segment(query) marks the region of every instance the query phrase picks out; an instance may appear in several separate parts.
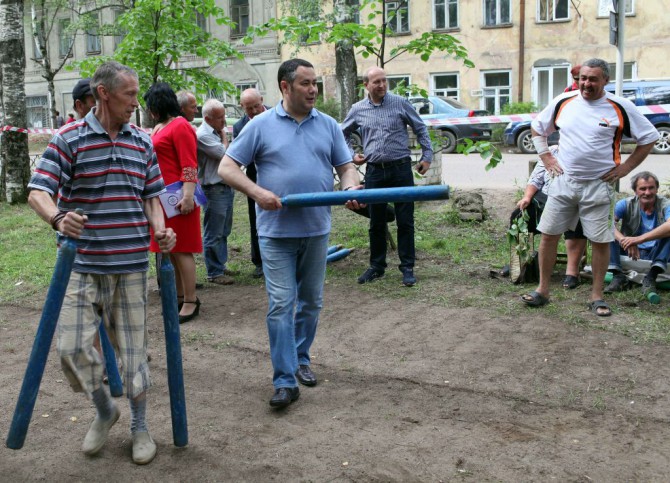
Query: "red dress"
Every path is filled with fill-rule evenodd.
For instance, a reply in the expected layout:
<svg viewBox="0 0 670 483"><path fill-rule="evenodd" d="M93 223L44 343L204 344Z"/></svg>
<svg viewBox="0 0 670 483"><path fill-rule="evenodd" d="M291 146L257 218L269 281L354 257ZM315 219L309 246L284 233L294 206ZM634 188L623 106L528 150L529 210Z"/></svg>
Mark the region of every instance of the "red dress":
<svg viewBox="0 0 670 483"><path fill-rule="evenodd" d="M162 129L151 136L160 169L166 185L179 181L186 182L197 182L197 138L194 128L182 117L177 117ZM202 242L200 216L200 208L196 205L194 210L186 215L178 215L171 218L165 218L165 226L173 229L177 236L177 241L173 252L202 253ZM153 239L152 232L150 250L154 252L160 252L158 245Z"/></svg>

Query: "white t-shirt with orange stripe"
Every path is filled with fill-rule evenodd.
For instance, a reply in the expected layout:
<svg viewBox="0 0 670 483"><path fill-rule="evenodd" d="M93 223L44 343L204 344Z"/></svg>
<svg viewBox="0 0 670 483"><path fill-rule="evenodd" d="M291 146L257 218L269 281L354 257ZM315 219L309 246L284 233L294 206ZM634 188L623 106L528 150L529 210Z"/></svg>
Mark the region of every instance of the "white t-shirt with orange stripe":
<svg viewBox="0 0 670 483"><path fill-rule="evenodd" d="M651 122L640 113L632 102L607 92L600 99L593 101L584 100L579 91L572 91L558 96L532 121L532 128L545 137L557 130L561 130L557 159L564 172L572 179L585 181L598 179L621 162L620 144L623 136L631 137L640 145L654 143L660 135Z"/></svg>

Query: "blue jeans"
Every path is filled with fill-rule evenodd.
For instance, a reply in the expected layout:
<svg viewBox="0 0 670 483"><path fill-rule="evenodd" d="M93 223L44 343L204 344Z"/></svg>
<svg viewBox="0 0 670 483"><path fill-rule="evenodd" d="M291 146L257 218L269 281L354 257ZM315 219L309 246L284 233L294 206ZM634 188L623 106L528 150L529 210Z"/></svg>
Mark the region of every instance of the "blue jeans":
<svg viewBox="0 0 670 483"><path fill-rule="evenodd" d="M230 186L220 183L213 185L201 186L208 200L204 213L204 234L203 238L204 256L208 280L224 274L228 258L227 239L231 232L233 221L233 207L234 191Z"/></svg>
<svg viewBox="0 0 670 483"><path fill-rule="evenodd" d="M309 351L316 334L319 314L323 304L323 286L325 277L328 234L320 236L300 238L281 238L259 237L259 241L269 303L266 320L273 368L273 384L276 389L284 387L297 387L298 383L295 377L299 365L310 365Z"/></svg>
<svg viewBox="0 0 670 483"><path fill-rule="evenodd" d="M401 271L414 268L415 259L414 220L414 202L394 203L397 227L397 244L400 263L399 267ZM387 266L386 261L387 242L386 237L386 203L369 204L370 220L369 230L370 248L370 267L383 272ZM414 185L413 176L410 161L408 157L406 162L385 167L377 166L373 163L366 166L365 189L378 188L403 187Z"/></svg>
<svg viewBox="0 0 670 483"><path fill-rule="evenodd" d="M649 260L652 262L652 266L658 266L665 272L667 268L667 264L670 259L670 238L664 238L655 241L654 247L651 249L640 249L640 259L645 260ZM627 254L621 247L616 240L610 243L610 258L608 270L622 270L620 256Z"/></svg>

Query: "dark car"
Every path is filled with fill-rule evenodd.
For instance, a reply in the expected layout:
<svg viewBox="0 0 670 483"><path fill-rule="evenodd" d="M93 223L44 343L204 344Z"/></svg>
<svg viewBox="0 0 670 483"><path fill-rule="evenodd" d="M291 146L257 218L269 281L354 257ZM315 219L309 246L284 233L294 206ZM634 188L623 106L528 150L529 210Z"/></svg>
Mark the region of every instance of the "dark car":
<svg viewBox="0 0 670 483"><path fill-rule="evenodd" d="M638 106L670 104L670 81L637 81L623 83L622 95ZM520 122L512 122L507 125L503 135L504 144L516 145L522 153L532 154L536 153L532 140L530 128L531 121L524 121ZM658 154L670 154L670 114L666 113L644 114L659 132L660 138L656 143L652 152ZM550 135L548 140L550 145L558 144L559 133L555 132ZM610 83L604 88L610 92L615 92L615 83ZM634 142L629 138L624 138L623 142Z"/></svg>
<svg viewBox="0 0 670 483"><path fill-rule="evenodd" d="M444 118L454 118L484 116L490 115L486 110L471 110L455 99L437 96L415 97L409 99L417 112L423 120L436 120ZM491 124L469 124L457 125L446 123L432 123L430 128L439 130L443 141L443 153L450 153L454 151L459 140L468 138L474 141L490 140L492 129Z"/></svg>

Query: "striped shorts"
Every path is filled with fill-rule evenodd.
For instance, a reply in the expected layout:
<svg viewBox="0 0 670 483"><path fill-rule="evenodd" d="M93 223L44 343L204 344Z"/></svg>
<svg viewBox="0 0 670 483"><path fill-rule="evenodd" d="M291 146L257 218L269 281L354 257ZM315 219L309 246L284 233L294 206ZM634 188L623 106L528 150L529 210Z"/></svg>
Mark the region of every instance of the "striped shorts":
<svg viewBox="0 0 670 483"><path fill-rule="evenodd" d="M151 386L146 352L147 346L146 312L147 296L147 272L104 275L72 272L64 300L57 329L57 348L63 370L74 391L90 393L102 386L103 364L100 355L92 346L102 318L111 342L122 363L126 394L130 398L135 398Z"/></svg>

